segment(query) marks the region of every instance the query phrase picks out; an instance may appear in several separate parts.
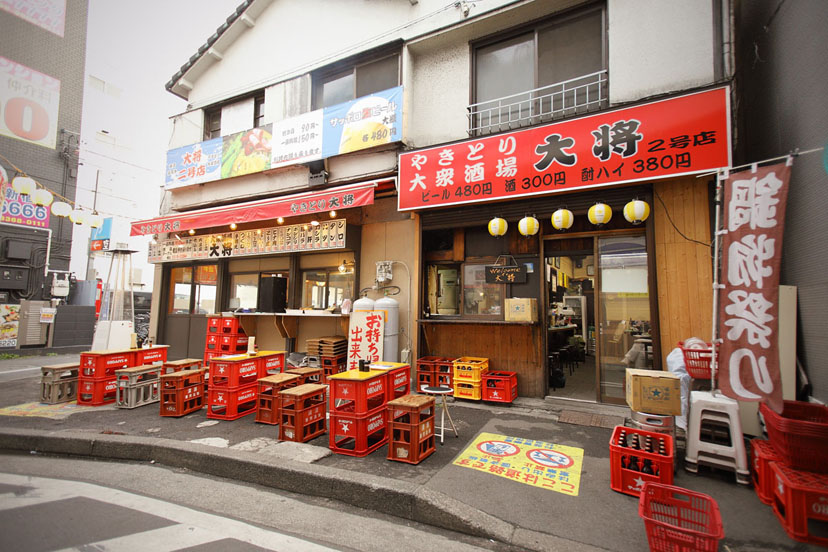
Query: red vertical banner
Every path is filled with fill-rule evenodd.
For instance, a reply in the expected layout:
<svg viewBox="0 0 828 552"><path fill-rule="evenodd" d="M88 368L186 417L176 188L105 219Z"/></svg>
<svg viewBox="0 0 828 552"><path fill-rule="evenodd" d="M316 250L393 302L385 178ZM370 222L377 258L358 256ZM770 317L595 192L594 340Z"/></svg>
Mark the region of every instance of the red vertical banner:
<svg viewBox="0 0 828 552"><path fill-rule="evenodd" d="M764 401L777 412L781 412L783 404L777 342L778 328L778 286L786 203L791 165L784 163L732 174L724 182L723 222L721 288L719 297L718 332L722 342L718 353L719 386L726 396L743 401Z"/></svg>

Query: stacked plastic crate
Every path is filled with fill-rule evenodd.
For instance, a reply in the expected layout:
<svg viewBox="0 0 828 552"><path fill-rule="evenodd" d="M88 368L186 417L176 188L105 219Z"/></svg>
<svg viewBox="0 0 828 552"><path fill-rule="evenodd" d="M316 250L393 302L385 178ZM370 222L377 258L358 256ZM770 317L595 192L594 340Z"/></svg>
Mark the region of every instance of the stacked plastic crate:
<svg viewBox="0 0 828 552"><path fill-rule="evenodd" d="M322 383L327 383L327 378L332 375L346 371L347 338L340 336L328 336L320 338L308 339L306 345L309 362L309 367L321 367L323 370ZM312 362L311 359L317 359Z"/></svg>
<svg viewBox="0 0 828 552"><path fill-rule="evenodd" d="M661 484L672 485L674 472L674 442L671 435L622 426L616 426L609 442L610 456L611 488L615 491L638 497L642 491L644 484L649 482Z"/></svg>
<svg viewBox="0 0 828 552"><path fill-rule="evenodd" d="M482 400L494 402L509 403L513 402L517 397L517 373L509 371L491 371L483 374L482 379Z"/></svg>
<svg viewBox="0 0 828 552"><path fill-rule="evenodd" d="M417 390L421 389L426 386L443 386L452 387L453 381L452 373L454 359L436 356L427 356L417 359Z"/></svg>
<svg viewBox="0 0 828 552"><path fill-rule="evenodd" d="M301 376L293 374L283 373L279 373L264 377L259 379L257 385L257 405L255 422L273 425L278 424L280 419L279 399L278 395L280 391L296 386L301 380Z"/></svg>
<svg viewBox="0 0 828 552"><path fill-rule="evenodd" d="M220 356L230 355L247 351L248 337L245 332L238 319L234 317L224 317L220 315L211 315L207 317L208 323L205 344L204 360L205 366L209 366L211 359Z"/></svg>
<svg viewBox="0 0 828 552"><path fill-rule="evenodd" d="M825 461L828 456L828 406L786 400L781 415L762 403L759 409L765 421L768 437L767 441L755 439L751 442L753 480L757 494L762 502L770 504L789 537L797 541L828 546L828 465Z"/></svg>
<svg viewBox="0 0 828 552"><path fill-rule="evenodd" d="M489 368L489 362L488 358L473 357L461 357L453 360L453 369L454 397L473 400L481 400L482 396L482 379L484 374L488 372Z"/></svg>
<svg viewBox="0 0 828 552"><path fill-rule="evenodd" d="M41 402L48 404L58 404L64 402L75 401L77 398L77 390L80 362L44 366L41 369Z"/></svg>
<svg viewBox="0 0 828 552"><path fill-rule="evenodd" d="M229 420L234 420L246 415L255 413L257 401L257 380L267 375L264 364L258 355L241 354L217 357L213 357L209 371L208 394L208 408L207 417L212 419Z"/></svg>
<svg viewBox="0 0 828 552"><path fill-rule="evenodd" d="M325 408L327 385L308 383L282 390L278 393L279 401L279 439L298 442L307 442L325 433L326 429L326 412Z"/></svg>
<svg viewBox="0 0 828 552"><path fill-rule="evenodd" d="M204 381L206 369L191 365L192 369L177 370L160 376L160 416L165 417L180 417L203 408L206 393Z"/></svg>
<svg viewBox="0 0 828 552"><path fill-rule="evenodd" d="M388 402L387 409L387 418L389 429L389 442L387 459L416 465L435 451L434 419L435 405L434 397L408 394Z"/></svg>
<svg viewBox="0 0 828 552"><path fill-rule="evenodd" d="M329 409L330 424L329 433L329 448L335 453L359 457L364 457L383 445L388 441L388 427L386 417L388 394L388 372L381 370L351 370L329 377L330 394Z"/></svg>

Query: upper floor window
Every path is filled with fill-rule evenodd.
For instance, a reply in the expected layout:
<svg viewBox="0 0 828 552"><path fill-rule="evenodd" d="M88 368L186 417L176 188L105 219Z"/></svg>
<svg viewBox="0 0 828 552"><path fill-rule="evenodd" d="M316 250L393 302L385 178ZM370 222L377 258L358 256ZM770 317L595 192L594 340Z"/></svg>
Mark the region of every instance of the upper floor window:
<svg viewBox="0 0 828 552"><path fill-rule="evenodd" d="M400 81L399 68L399 54L387 56L358 64L339 70L321 73L314 78L314 94L313 98L314 110L343 103L384 90L398 86Z"/></svg>
<svg viewBox="0 0 828 552"><path fill-rule="evenodd" d="M499 131L604 107L607 99L607 83L605 53L604 8L598 7L545 22L508 37L478 44L474 51L474 92L475 102L470 108L470 134Z"/></svg>
<svg viewBox="0 0 828 552"><path fill-rule="evenodd" d="M265 98L263 90L254 95L231 100L204 109L204 125L203 140L210 140L224 135L260 127L264 124L264 117L265 111L264 106ZM224 126L222 123L224 117Z"/></svg>

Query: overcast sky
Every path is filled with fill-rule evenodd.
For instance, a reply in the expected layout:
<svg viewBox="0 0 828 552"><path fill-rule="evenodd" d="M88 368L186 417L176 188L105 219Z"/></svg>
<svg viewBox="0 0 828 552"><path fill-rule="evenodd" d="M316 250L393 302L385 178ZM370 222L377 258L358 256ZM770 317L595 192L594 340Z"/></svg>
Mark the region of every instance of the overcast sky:
<svg viewBox="0 0 828 552"><path fill-rule="evenodd" d="M238 6L242 0L90 0L87 37L86 76L82 129L82 144L76 203L87 208L92 208L96 177L98 181L97 210L104 216L123 216L113 232L113 241L127 241L128 221L152 217L158 214L161 187L164 182L165 155L171 131L169 117L184 110L187 102L166 91L164 86L172 76ZM88 227L79 226L73 239L72 270L82 279L86 274ZM133 257L133 265L143 269L143 280L151 286L151 266L146 264L146 239L129 239L130 247L141 250ZM108 260L100 259L94 264L105 279L108 268Z"/></svg>

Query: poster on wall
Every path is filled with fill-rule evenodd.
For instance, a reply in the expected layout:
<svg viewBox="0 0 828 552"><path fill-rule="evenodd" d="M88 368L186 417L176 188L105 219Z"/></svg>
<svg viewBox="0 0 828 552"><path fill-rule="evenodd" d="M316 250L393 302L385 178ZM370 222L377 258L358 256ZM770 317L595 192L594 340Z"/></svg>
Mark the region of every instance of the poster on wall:
<svg viewBox="0 0 828 552"><path fill-rule="evenodd" d="M271 131L272 125L265 126L244 131L229 135L223 137L221 163L220 178L227 178L259 172L270 169L271 165Z"/></svg>
<svg viewBox="0 0 828 552"><path fill-rule="evenodd" d="M60 92L60 81L54 78L8 59L0 55L0 134L16 139L53 149L56 145Z"/></svg>
<svg viewBox="0 0 828 552"><path fill-rule="evenodd" d="M48 228L50 220L50 209L33 203L30 196L22 196L12 188L11 184L1 172L0 174L0 196L2 199L2 207L0 207L0 222L35 228Z"/></svg>
<svg viewBox="0 0 828 552"><path fill-rule="evenodd" d="M0 0L0 9L4 10L57 35L63 37L65 28L66 0L39 0L35 1L27 0Z"/></svg>
<svg viewBox="0 0 828 552"><path fill-rule="evenodd" d="M322 159L323 110L317 110L299 116L283 120L273 124L271 168L275 168Z"/></svg>
<svg viewBox="0 0 828 552"><path fill-rule="evenodd" d="M350 316L348 339L347 366L349 370L359 368L359 360L364 360L368 362L378 362L382 360L383 353L384 327L384 311L353 311Z"/></svg>
<svg viewBox="0 0 828 552"><path fill-rule="evenodd" d="M724 395L742 401L765 401L775 412L782 413L783 403L778 348L778 290L787 194L791 169L790 162L733 173L724 181L723 223L725 231L721 242L722 260L718 321L718 333L722 341L718 354L718 381Z"/></svg>
<svg viewBox="0 0 828 552"><path fill-rule="evenodd" d="M339 155L401 140L402 122L402 100L403 86L394 88L324 109L323 157Z"/></svg>
<svg viewBox="0 0 828 552"><path fill-rule="evenodd" d="M165 185L167 189L173 189L184 186L218 180L221 163L222 147L223 143L221 137L168 151L167 158Z"/></svg>
<svg viewBox="0 0 828 552"><path fill-rule="evenodd" d="M20 306L15 304L0 304L0 348L12 348L17 347L19 323L19 312Z"/></svg>

